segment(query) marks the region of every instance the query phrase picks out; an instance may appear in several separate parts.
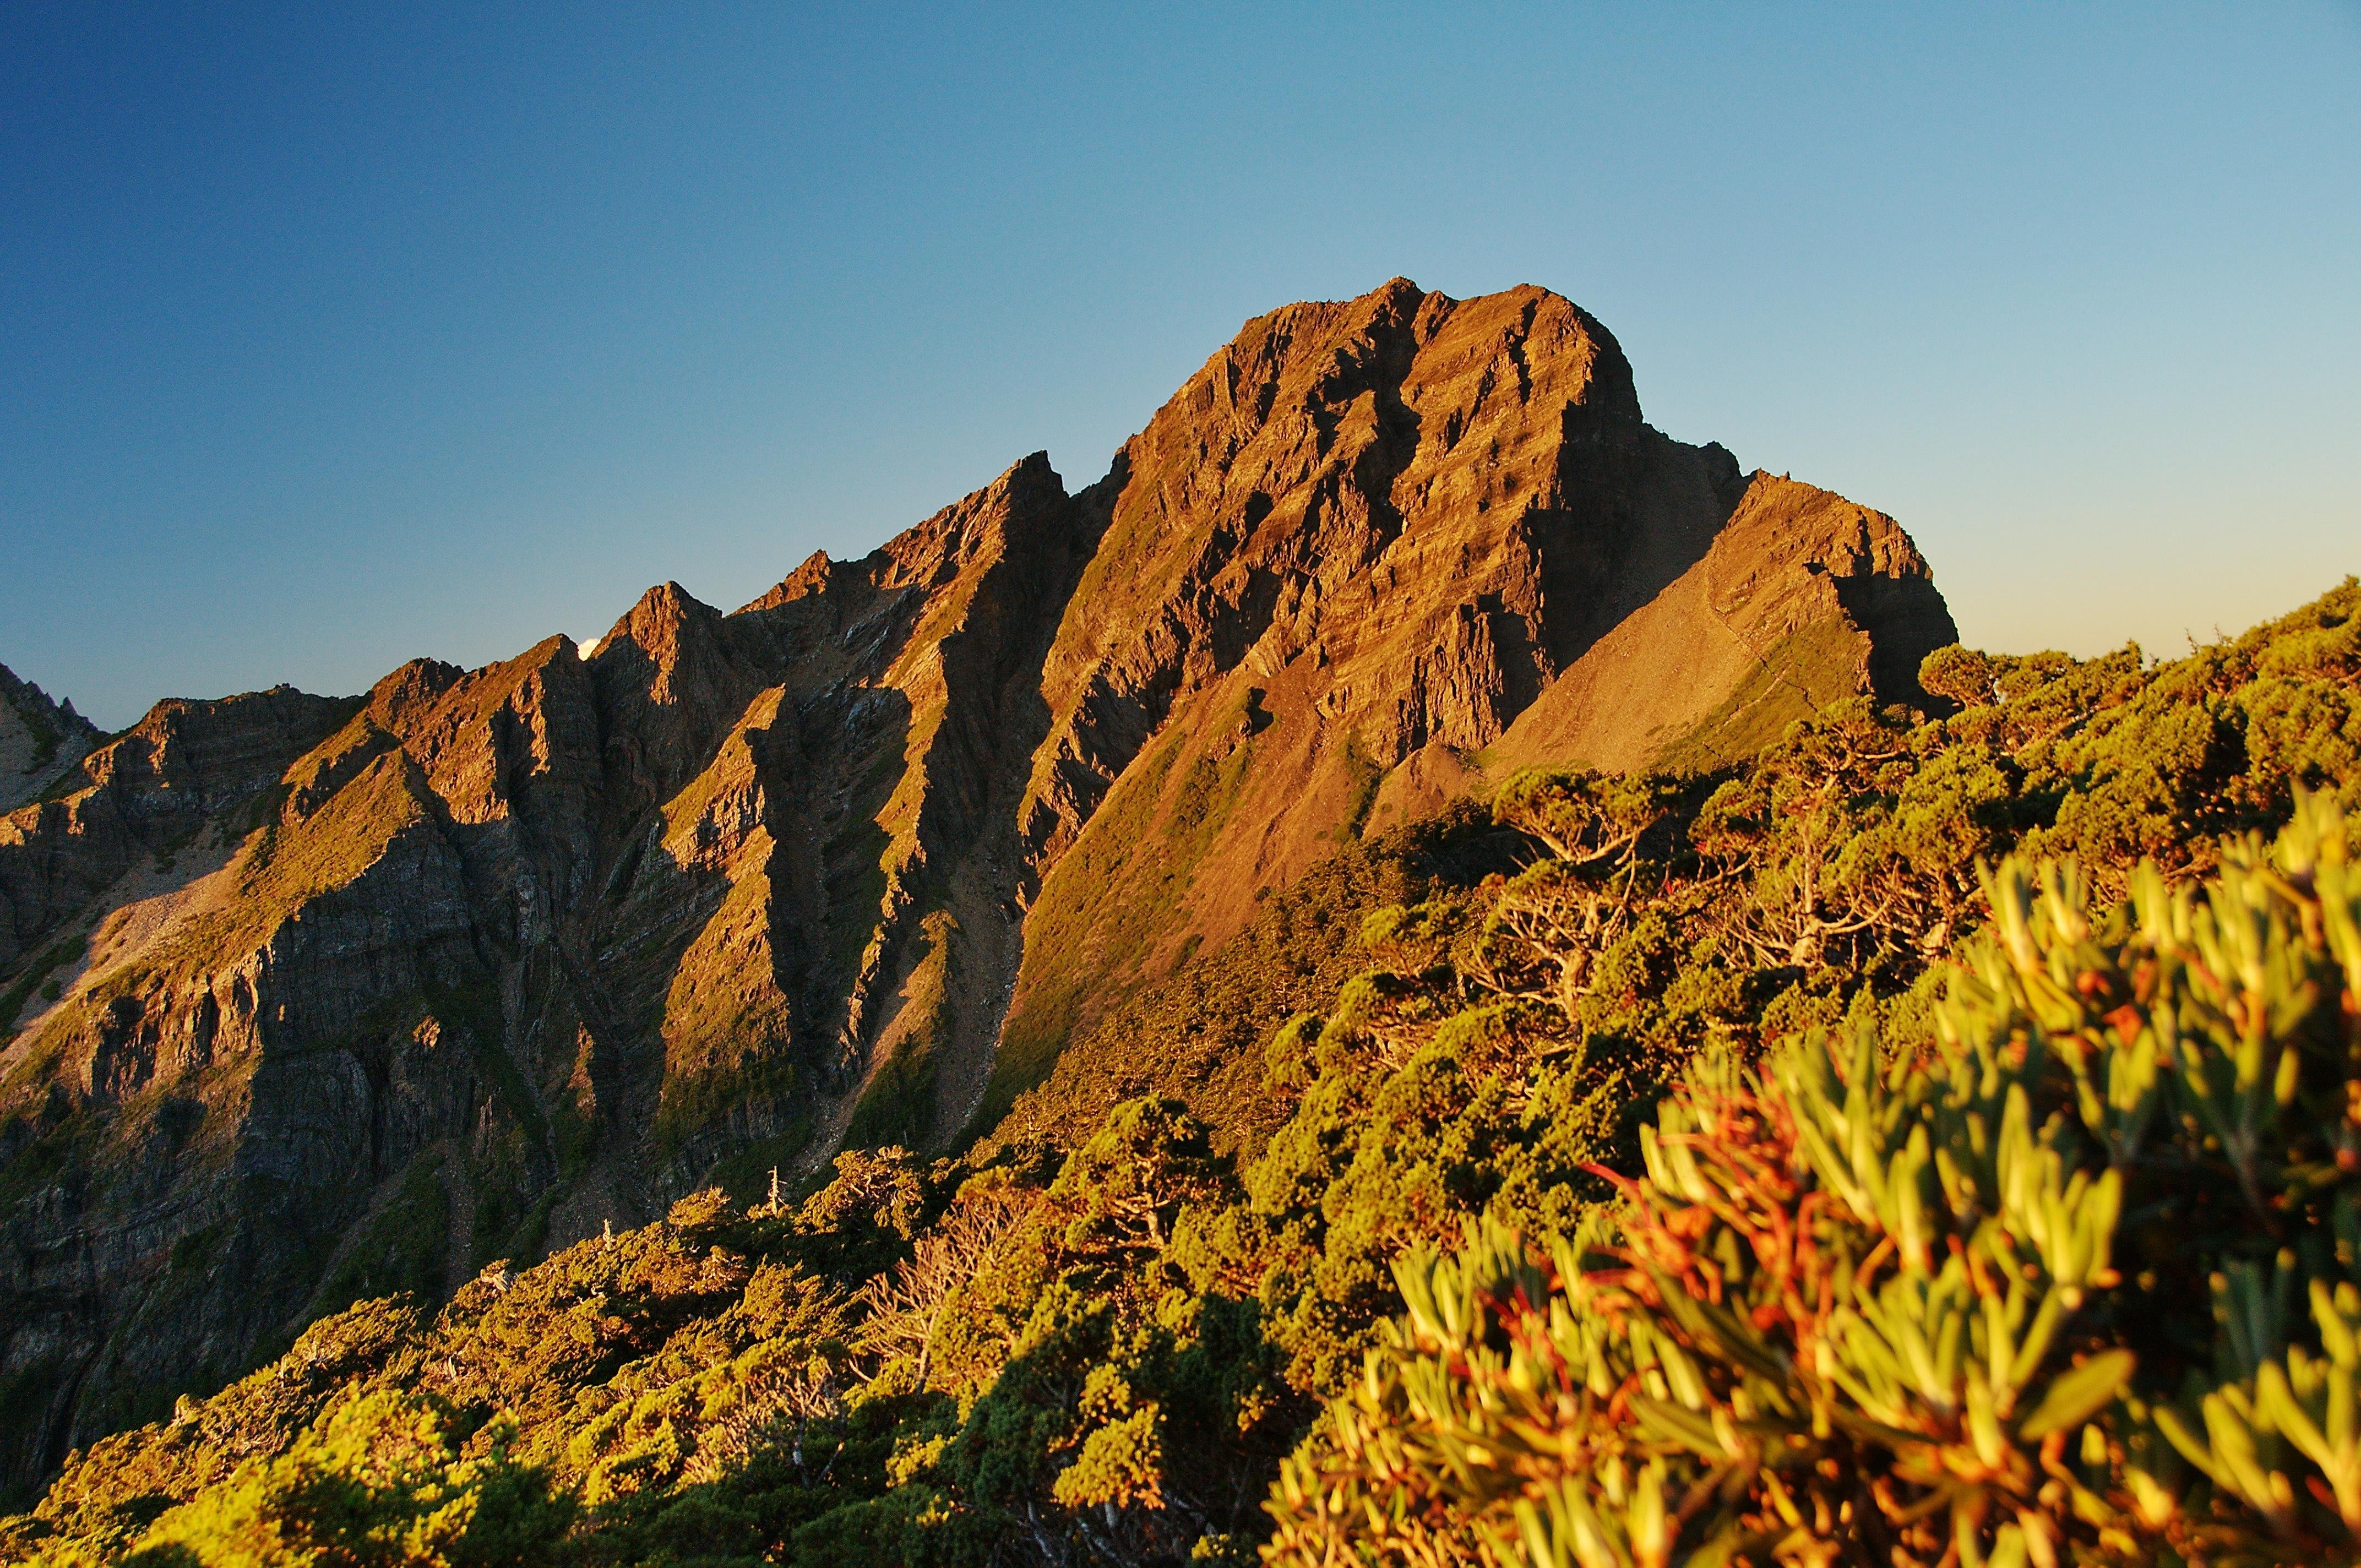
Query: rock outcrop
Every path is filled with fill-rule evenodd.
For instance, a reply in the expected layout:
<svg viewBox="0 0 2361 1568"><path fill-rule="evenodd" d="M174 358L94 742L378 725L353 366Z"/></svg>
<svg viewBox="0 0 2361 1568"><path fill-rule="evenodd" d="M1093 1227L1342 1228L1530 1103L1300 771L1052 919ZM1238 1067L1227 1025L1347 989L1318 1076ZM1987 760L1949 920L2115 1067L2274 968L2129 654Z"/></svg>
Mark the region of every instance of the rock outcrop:
<svg viewBox="0 0 2361 1568"><path fill-rule="evenodd" d="M366 1294L455 1286L482 1266L645 1218L691 1185L813 1166L847 1138L946 1145L989 1122L1126 990L1221 940L1344 834L1422 814L1529 761L1622 767L1733 756L1820 705L1862 693L1906 700L1920 655L1953 636L1924 562L1892 519L1651 430L1614 338L1570 302L1536 288L1457 302L1398 280L1356 302L1293 306L1250 323L1076 494L1038 454L856 563L815 556L752 604L727 614L664 584L586 651L562 637L476 672L421 660L347 701L280 691L159 707L0 819L0 978L19 1004L0 1062L0 1374L24 1393L0 1418L0 1465L19 1477L246 1365L318 1313Z"/></svg>
<svg viewBox="0 0 2361 1568"><path fill-rule="evenodd" d="M21 679L5 665L0 665L0 812L36 799L68 774L102 738L95 726L74 711L71 701L54 701L38 685Z"/></svg>

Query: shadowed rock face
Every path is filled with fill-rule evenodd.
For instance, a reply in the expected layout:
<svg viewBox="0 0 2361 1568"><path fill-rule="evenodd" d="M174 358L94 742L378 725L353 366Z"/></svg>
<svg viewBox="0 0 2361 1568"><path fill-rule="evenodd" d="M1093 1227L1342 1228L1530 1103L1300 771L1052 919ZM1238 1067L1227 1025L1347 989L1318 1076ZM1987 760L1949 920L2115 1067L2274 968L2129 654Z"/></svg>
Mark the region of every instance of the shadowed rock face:
<svg viewBox="0 0 2361 1568"><path fill-rule="evenodd" d="M817 557L730 615L664 585L587 651L560 637L485 670L414 662L355 700L279 691L159 708L0 821L0 981L20 1003L0 1064L0 1373L26 1393L0 1416L0 1464L17 1477L247 1363L311 1317L364 1294L453 1288L484 1265L647 1218L684 1189L816 1164L846 1138L943 1144L989 1122L1125 990L1233 931L1343 831L1399 824L1530 761L1624 767L1735 756L1815 707L1862 692L1907 698L1919 656L1954 635L1924 562L1892 519L1650 430L1614 339L1570 302L1534 288L1459 302L1398 280L1356 302L1292 306L1248 323L1076 495L1038 454L856 563Z"/></svg>
<svg viewBox="0 0 2361 1568"><path fill-rule="evenodd" d="M67 775L102 737L96 728L73 710L71 702L54 702L38 686L21 679L5 665L0 665L0 810L8 810L37 798Z"/></svg>

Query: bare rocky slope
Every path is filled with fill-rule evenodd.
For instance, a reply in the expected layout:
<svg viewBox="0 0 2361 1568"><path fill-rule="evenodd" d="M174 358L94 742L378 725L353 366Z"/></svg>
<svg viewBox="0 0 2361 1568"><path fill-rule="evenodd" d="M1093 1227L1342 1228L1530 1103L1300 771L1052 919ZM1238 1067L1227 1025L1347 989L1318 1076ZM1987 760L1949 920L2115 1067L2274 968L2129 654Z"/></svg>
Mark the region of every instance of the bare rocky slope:
<svg viewBox="0 0 2361 1568"><path fill-rule="evenodd" d="M817 557L730 615L662 586L587 650L562 637L475 672L421 660L341 701L291 691L161 706L0 821L0 1466L18 1479L280 1347L308 1319L366 1294L454 1288L485 1264L645 1219L686 1188L810 1168L847 1138L945 1146L991 1123L1122 996L1219 945L1345 836L1413 820L1527 762L1713 765L1832 699L1912 696L1918 658L1954 636L1924 561L1891 518L1650 429L1615 340L1577 307L1538 288L1456 302L1399 280L1355 302L1292 305L1248 323L1078 493L1038 454L856 563Z"/></svg>

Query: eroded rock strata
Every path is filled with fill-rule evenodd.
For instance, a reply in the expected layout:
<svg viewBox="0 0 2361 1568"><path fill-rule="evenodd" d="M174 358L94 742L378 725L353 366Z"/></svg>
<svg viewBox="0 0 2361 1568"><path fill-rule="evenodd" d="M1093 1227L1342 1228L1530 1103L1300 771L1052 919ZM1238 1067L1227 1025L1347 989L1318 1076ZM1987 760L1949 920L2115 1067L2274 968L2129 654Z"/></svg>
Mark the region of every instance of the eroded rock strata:
<svg viewBox="0 0 2361 1568"><path fill-rule="evenodd" d="M1954 636L1924 561L1892 519L1651 429L1613 337L1570 302L1537 288L1458 302L1397 280L1355 302L1292 305L1246 324L1076 494L1038 454L856 563L817 557L730 615L664 585L587 650L562 637L476 672L417 661L355 700L291 692L163 705L0 819L0 974L17 1005L0 1068L0 1371L21 1396L0 1417L1 1464L17 1478L277 1347L308 1318L365 1294L452 1288L485 1264L646 1218L684 1189L815 1163L846 1138L944 1145L990 1121L1116 997L1235 931L1344 833L1401 823L1533 761L1623 767L1733 757L1817 706L1861 693L1907 698L1919 656Z"/></svg>

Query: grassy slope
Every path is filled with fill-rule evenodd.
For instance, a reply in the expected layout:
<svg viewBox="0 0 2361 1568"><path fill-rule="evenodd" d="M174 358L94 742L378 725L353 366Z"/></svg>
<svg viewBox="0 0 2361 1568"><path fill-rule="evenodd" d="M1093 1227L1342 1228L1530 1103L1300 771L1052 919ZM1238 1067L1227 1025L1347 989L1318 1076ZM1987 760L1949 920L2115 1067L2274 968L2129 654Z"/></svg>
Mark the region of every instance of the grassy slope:
<svg viewBox="0 0 2361 1568"><path fill-rule="evenodd" d="M1202 726L1174 724L1125 775L1070 851L1053 867L1027 919L1026 954L994 1074L974 1124L988 1127L1005 1113L1018 1093L1045 1078L1078 1025L1088 1027L1088 999L1159 978L1143 970L1148 957L1180 917L1191 877L1230 818L1254 760L1256 741L1251 736L1220 757L1193 743L1192 731L1219 736L1237 727L1250 699L1243 692L1216 709Z"/></svg>

